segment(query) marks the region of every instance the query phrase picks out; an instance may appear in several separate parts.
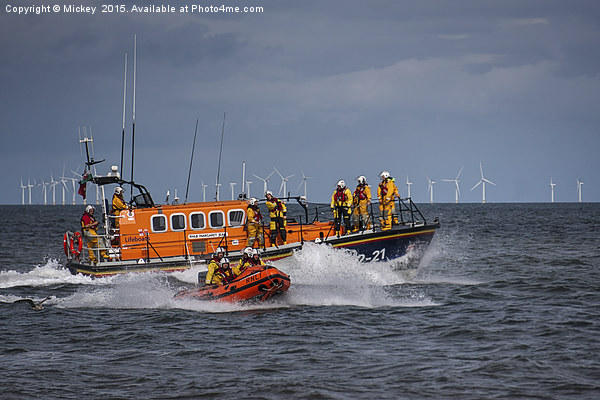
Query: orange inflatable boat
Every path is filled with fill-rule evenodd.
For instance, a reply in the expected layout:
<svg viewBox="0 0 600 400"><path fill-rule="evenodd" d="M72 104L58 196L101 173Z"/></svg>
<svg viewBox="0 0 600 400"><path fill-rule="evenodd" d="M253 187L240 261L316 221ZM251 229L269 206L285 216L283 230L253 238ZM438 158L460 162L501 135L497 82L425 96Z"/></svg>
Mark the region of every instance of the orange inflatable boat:
<svg viewBox="0 0 600 400"><path fill-rule="evenodd" d="M245 271L228 284L220 286L202 286L195 288L183 290L174 295L176 300L189 299L231 302L242 302L252 300L265 301L288 290L291 282L288 275L269 265L248 267Z"/></svg>

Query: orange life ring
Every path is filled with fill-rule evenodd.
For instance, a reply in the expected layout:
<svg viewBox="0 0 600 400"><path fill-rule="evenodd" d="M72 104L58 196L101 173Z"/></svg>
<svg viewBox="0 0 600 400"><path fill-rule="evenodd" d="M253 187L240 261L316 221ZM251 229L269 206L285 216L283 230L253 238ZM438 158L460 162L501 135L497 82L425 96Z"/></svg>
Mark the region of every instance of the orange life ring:
<svg viewBox="0 0 600 400"><path fill-rule="evenodd" d="M70 252L74 258L78 258L80 255L82 250L83 244L82 238L80 232L76 231L71 237L69 242L69 246Z"/></svg>

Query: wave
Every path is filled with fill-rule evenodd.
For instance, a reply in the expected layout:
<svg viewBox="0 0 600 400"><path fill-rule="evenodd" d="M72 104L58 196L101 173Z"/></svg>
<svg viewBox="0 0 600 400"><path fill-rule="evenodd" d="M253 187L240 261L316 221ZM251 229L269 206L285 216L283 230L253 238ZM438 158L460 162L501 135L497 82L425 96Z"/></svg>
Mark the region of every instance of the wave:
<svg viewBox="0 0 600 400"><path fill-rule="evenodd" d="M44 265L36 266L31 270L26 272L19 272L14 270L0 271L0 288L29 287L37 287L50 286L58 284L76 284L81 285L98 283L91 278L81 275L73 275L61 265L59 261L54 259L49 259Z"/></svg>
<svg viewBox="0 0 600 400"><path fill-rule="evenodd" d="M411 307L439 305L424 294L415 294L414 290L403 290L404 284L410 281L405 272L397 270L398 263L402 261L364 263L358 261L354 252L311 243L307 243L302 250L295 252L293 256L276 262L278 268L290 275L293 284L287 294L267 303L255 304L234 304L189 300L173 300L174 294L184 287L196 284L198 272L207 268L202 265L183 272L166 273L135 273L95 279L80 275L72 275L55 260L50 260L45 264L23 274L13 270L0 272L0 288L27 287L40 287L67 284L74 285L75 292L59 298L53 298L51 304L58 307L69 308L161 309L170 308L206 312L228 312L306 306L353 306L369 308L386 307Z"/></svg>

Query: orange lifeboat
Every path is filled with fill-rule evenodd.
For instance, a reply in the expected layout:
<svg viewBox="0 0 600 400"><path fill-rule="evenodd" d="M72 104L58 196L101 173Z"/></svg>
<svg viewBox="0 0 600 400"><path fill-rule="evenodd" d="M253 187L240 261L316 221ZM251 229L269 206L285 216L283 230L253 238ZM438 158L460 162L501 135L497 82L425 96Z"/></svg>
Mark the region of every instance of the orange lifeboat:
<svg viewBox="0 0 600 400"><path fill-rule="evenodd" d="M188 299L231 302L243 302L251 300L266 301L276 295L284 293L288 290L291 282L289 276L272 266L268 265L262 266L252 266L243 271L238 277L226 285L218 286L204 286L180 291L175 295L175 299L179 300Z"/></svg>

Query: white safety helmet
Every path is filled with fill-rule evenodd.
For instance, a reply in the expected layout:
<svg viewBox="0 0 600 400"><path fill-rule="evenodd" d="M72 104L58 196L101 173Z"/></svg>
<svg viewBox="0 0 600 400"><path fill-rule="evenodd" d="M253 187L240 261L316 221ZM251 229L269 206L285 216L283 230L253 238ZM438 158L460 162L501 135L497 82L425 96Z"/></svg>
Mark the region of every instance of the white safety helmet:
<svg viewBox="0 0 600 400"><path fill-rule="evenodd" d="M361 184L366 184L366 177L364 176L359 176L357 179L358 183Z"/></svg>
<svg viewBox="0 0 600 400"><path fill-rule="evenodd" d="M245 255L249 257L252 257L254 249L251 247L246 247L243 252L244 252Z"/></svg>
<svg viewBox="0 0 600 400"><path fill-rule="evenodd" d="M269 196L269 195L273 196L273 195L272 191L268 190L265 192L265 196Z"/></svg>
<svg viewBox="0 0 600 400"><path fill-rule="evenodd" d="M337 183L337 187L339 188L343 188L346 187L345 181L343 180L339 180Z"/></svg>
<svg viewBox="0 0 600 400"><path fill-rule="evenodd" d="M389 172L384 170L384 171L381 172L380 176L382 180L388 179L390 177L390 173Z"/></svg>
<svg viewBox="0 0 600 400"><path fill-rule="evenodd" d="M87 205L85 209L86 212L88 213L93 212L95 208L91 205Z"/></svg>
<svg viewBox="0 0 600 400"><path fill-rule="evenodd" d="M229 264L230 262L228 258L225 257L221 259L221 265Z"/></svg>
<svg viewBox="0 0 600 400"><path fill-rule="evenodd" d="M119 195L123 193L124 191L125 190L121 187L116 187L114 191L115 194Z"/></svg>
<svg viewBox="0 0 600 400"><path fill-rule="evenodd" d="M258 201L259 200L254 197L253 197L249 199L249 204L253 206L257 204Z"/></svg>
<svg viewBox="0 0 600 400"><path fill-rule="evenodd" d="M215 250L215 254L221 253L225 254L225 249L221 247L219 247Z"/></svg>
<svg viewBox="0 0 600 400"><path fill-rule="evenodd" d="M252 256L257 255L259 255L259 253L258 249L253 249Z"/></svg>

